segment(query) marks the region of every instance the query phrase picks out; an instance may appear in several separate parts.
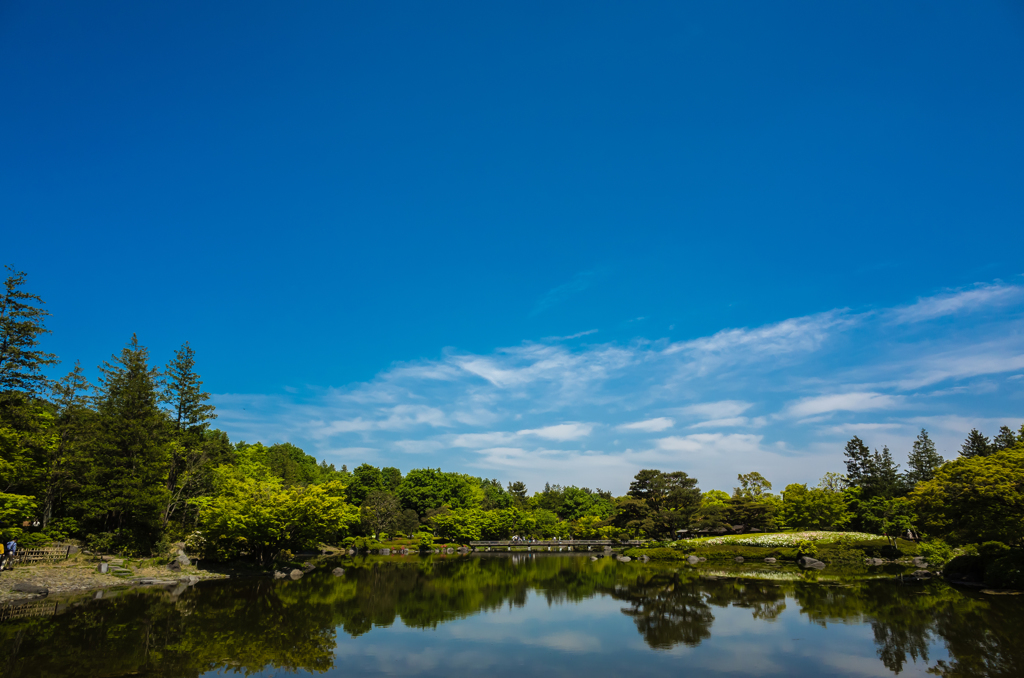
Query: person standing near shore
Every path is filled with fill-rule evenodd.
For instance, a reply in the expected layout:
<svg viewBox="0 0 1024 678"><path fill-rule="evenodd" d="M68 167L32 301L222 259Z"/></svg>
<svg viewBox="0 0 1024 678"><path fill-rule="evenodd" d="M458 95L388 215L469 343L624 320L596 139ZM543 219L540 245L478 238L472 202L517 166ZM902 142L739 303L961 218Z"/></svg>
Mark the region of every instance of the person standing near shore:
<svg viewBox="0 0 1024 678"><path fill-rule="evenodd" d="M5 547L4 562L5 567L10 565L12 563L14 555L17 550L18 545L15 537L12 537L12 539L6 543Z"/></svg>
<svg viewBox="0 0 1024 678"><path fill-rule="evenodd" d="M0 536L0 571L4 570L6 563L6 554L2 536Z"/></svg>

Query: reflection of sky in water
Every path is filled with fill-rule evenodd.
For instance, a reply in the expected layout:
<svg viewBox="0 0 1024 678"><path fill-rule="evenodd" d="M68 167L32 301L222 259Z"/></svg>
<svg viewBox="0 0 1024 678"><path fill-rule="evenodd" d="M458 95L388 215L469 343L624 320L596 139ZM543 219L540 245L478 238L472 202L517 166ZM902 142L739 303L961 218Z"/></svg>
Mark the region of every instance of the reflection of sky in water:
<svg viewBox="0 0 1024 678"><path fill-rule="evenodd" d="M338 630L335 666L326 676L376 675L447 676L455 672L480 672L490 676L522 676L536 673L548 676L609 675L678 675L695 671L697 675L746 676L893 676L878 658L869 621L820 624L811 622L792 599L787 599L786 609L773 620L755 619L750 608L712 606L711 636L694 647L680 644L668 650L652 650L644 641L631 618L621 612L629 604L601 594L577 603L548 604L542 594L530 592L526 605L477 614L426 630L406 627L401 621L354 638ZM927 664L909 660L900 676L926 676ZM949 657L942 644L933 640L929 647L929 665ZM260 676L286 675L282 671L266 670Z"/></svg>

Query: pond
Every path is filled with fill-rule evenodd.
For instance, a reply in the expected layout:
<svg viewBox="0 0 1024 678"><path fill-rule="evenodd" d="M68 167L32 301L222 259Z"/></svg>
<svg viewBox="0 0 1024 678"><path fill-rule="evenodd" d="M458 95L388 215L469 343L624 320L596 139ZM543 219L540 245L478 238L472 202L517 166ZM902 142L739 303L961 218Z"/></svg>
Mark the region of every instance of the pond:
<svg viewBox="0 0 1024 678"><path fill-rule="evenodd" d="M791 566L671 566L583 556L486 554L463 556L351 558L310 573L298 581L262 579L211 581L174 589L128 589L62 601L49 599L41 615L0 621L1 676L161 676L323 674L330 676L444 676L478 671L489 676L664 675L692 672L704 676L822 675L827 676L1024 676L1024 599L958 590L942 582L900 583L890 574L869 571L804 573ZM346 571L335 578L330 569L340 563Z"/></svg>

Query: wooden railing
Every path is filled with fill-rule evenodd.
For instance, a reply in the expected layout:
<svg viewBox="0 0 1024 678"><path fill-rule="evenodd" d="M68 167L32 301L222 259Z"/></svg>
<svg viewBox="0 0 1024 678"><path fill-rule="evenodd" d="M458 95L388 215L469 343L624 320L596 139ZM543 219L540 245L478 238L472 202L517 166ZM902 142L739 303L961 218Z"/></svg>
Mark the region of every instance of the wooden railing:
<svg viewBox="0 0 1024 678"><path fill-rule="evenodd" d="M0 606L0 621L20 618L40 616L51 616L55 614L59 603L55 602L44 601L40 602L26 603Z"/></svg>
<svg viewBox="0 0 1024 678"><path fill-rule="evenodd" d="M52 547L32 549L17 549L11 556L11 563L17 563L42 562L52 562L65 560L69 557L71 546L61 546L57 547Z"/></svg>
<svg viewBox="0 0 1024 678"><path fill-rule="evenodd" d="M494 541L470 541L469 544L474 547L481 546L603 546L612 544L612 540L561 540L525 541L498 540Z"/></svg>

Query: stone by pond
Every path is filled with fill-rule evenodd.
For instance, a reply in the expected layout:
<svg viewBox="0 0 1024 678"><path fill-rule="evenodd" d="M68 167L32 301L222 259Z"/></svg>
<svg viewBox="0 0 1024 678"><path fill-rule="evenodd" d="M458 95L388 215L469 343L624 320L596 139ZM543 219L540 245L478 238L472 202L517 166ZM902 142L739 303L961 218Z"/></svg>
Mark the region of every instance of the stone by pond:
<svg viewBox="0 0 1024 678"><path fill-rule="evenodd" d="M845 573L834 568L802 570L792 564L732 563L664 564L543 552L515 554L498 553L406 559L378 556L341 557L295 579L263 577L221 581L169 582L165 586L125 587L74 597L55 595L0 607L0 642L9 675L23 677L116 675L193 676L208 675L445 676L465 672L502 676L547 675L619 676L629 674L722 676L798 675L847 676L967 676L989 678L1024 675L1024 645L1018 641L1024 615L1019 596L988 595L915 574L913 569L864 567Z"/></svg>

